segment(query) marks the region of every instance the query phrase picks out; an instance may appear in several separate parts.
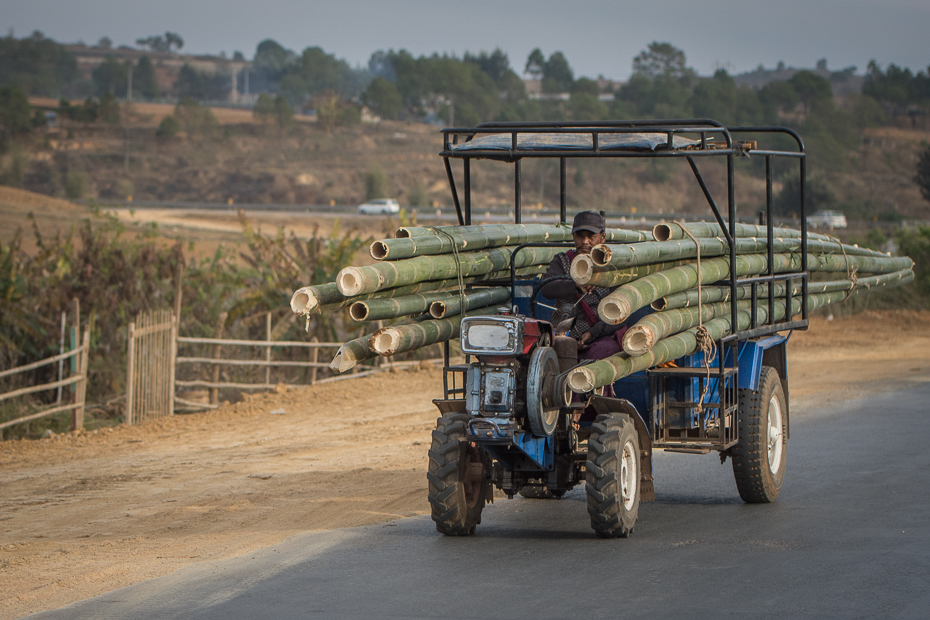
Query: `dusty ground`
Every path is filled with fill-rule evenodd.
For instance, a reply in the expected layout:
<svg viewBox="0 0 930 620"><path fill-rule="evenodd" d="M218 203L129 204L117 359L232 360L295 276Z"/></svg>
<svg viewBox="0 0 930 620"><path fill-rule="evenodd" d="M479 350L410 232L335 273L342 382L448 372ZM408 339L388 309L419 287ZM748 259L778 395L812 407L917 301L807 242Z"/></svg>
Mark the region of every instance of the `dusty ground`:
<svg viewBox="0 0 930 620"><path fill-rule="evenodd" d="M371 524L429 512L426 497L426 456L436 411L429 400L442 395L439 370L425 367L316 386L283 394L266 394L208 413L174 417L145 425L0 444L0 619L56 607L173 571L186 564L238 555L279 541L297 532ZM872 391L894 390L912 381L930 381L930 312L885 312L831 320L815 319L809 332L794 334L789 346L793 416L803 416L806 408Z"/></svg>

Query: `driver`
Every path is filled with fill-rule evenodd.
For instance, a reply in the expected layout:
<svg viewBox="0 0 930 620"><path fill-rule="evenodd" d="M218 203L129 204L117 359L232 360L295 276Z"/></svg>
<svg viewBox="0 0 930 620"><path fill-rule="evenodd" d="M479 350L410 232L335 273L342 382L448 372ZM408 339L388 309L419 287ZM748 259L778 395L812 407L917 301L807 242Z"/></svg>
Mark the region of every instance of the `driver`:
<svg viewBox="0 0 930 620"><path fill-rule="evenodd" d="M627 329L625 324L609 325L600 320L597 314L598 303L614 289L590 285L581 287L570 279L562 279L549 282L540 289L543 296L556 300L556 309L552 321L554 325L567 318L574 317L574 321L567 335L578 341L579 359L604 359L622 351L622 338ZM575 249L554 255L542 279L569 275L571 263L578 254L588 254L594 246L604 243L606 223L603 214L593 211L582 211L574 217L572 231Z"/></svg>

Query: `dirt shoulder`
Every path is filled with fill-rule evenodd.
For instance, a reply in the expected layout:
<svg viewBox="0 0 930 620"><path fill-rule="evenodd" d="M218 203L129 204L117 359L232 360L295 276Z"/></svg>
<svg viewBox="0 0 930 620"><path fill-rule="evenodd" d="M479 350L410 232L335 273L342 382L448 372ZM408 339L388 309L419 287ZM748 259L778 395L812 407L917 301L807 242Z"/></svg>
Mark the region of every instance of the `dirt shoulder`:
<svg viewBox="0 0 930 620"><path fill-rule="evenodd" d="M191 563L235 556L280 541L298 532L360 526L429 512L426 491L427 449L437 413L430 400L441 396L441 373L437 368L424 367L315 386L282 394L259 395L209 413L175 417L139 426L64 435L42 440L0 442L0 620L51 609L170 572ZM832 320L815 319L808 333L795 333L788 345L793 416L803 416L806 409L876 391L899 389L913 381L930 381L930 312L882 312Z"/></svg>

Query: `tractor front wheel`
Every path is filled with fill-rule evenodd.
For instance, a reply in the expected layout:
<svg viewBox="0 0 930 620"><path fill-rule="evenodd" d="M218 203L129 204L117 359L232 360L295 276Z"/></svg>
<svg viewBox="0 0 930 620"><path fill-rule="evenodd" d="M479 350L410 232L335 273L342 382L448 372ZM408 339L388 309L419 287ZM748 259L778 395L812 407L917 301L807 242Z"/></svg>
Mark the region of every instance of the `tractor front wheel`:
<svg viewBox="0 0 930 620"><path fill-rule="evenodd" d="M588 452L586 464L586 488L588 508L592 527L597 535L603 538L627 537L632 533L638 514L640 499L640 453L639 440L633 422L628 415L622 413L600 414L591 427L591 434L588 440Z"/></svg>
<svg viewBox="0 0 930 620"><path fill-rule="evenodd" d="M437 420L437 429L433 431L429 459L428 480L429 484L428 499L431 505L431 514L438 532L447 535L472 535L480 521L483 508L491 496L491 486L488 476L488 459L485 453L473 443L466 440L466 425L470 416L460 413L447 413Z"/></svg>

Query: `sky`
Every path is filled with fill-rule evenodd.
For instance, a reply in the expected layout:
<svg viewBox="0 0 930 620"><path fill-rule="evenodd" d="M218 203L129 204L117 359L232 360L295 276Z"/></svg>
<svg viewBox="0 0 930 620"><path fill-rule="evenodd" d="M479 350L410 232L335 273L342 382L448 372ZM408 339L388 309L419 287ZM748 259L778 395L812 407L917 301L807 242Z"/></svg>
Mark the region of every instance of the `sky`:
<svg viewBox="0 0 930 620"><path fill-rule="evenodd" d="M630 76L632 59L652 41L669 42L686 52L688 64L703 76L723 67L733 74L750 71L761 65L773 69L779 61L796 68L811 68L823 57L832 71L855 65L861 74L873 58L883 67L891 63L924 72L930 64L930 0L659 0L631 2L624 0L474 0L456 2L429 0L89 0L0 0L0 29L21 39L37 29L59 42L95 43L105 35L119 44L133 45L136 39L171 31L181 35L185 43L182 52L210 54L241 52L251 59L258 43L268 37L297 52L316 45L356 66L365 65L374 50L405 49L415 55L490 51L499 47L507 54L514 69L521 74L530 51L538 46L546 56L557 50L564 53L577 76L623 80Z"/></svg>

